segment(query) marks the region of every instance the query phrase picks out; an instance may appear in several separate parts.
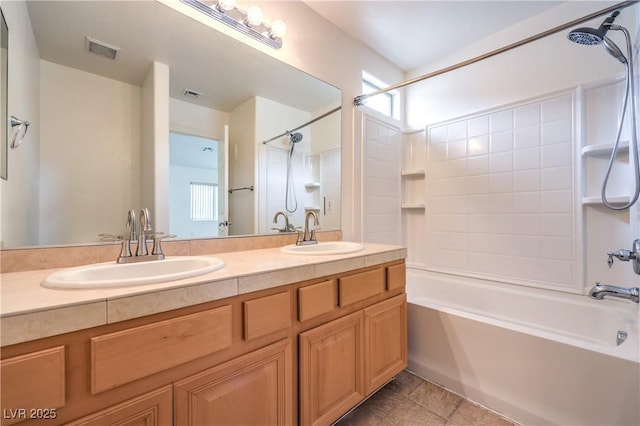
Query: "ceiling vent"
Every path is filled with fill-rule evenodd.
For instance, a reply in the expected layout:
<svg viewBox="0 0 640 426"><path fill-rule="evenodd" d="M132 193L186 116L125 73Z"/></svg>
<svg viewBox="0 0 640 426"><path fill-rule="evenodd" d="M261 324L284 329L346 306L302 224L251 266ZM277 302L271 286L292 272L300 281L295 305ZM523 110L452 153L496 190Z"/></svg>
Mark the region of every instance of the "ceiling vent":
<svg viewBox="0 0 640 426"><path fill-rule="evenodd" d="M183 93L184 96L187 97L194 99L196 99L201 96L202 93L198 92L194 90L189 89L185 89Z"/></svg>
<svg viewBox="0 0 640 426"><path fill-rule="evenodd" d="M112 60L116 59L119 52L120 48L98 40L90 38L88 35L85 39L85 49L90 52L103 56Z"/></svg>

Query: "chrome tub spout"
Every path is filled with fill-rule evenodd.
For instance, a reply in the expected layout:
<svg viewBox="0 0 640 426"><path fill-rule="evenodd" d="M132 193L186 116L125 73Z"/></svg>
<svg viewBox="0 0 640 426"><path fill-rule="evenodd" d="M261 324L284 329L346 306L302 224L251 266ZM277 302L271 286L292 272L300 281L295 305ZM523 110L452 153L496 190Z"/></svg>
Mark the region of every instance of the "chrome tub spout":
<svg viewBox="0 0 640 426"><path fill-rule="evenodd" d="M589 291L589 296L594 299L601 300L608 296L631 300L632 302L639 303L640 301L640 288L636 287L632 288L627 288L609 285L601 284L598 281L595 286Z"/></svg>

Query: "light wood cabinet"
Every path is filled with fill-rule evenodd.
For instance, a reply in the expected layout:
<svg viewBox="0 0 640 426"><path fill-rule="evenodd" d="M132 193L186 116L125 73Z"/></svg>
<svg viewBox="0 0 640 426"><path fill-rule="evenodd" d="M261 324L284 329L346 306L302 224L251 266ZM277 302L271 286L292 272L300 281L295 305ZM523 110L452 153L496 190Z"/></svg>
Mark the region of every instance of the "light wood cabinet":
<svg viewBox="0 0 640 426"><path fill-rule="evenodd" d="M230 426L239 425L292 425L292 413L293 393L291 343L286 339L175 383L175 423L182 426L223 425Z"/></svg>
<svg viewBox="0 0 640 426"><path fill-rule="evenodd" d="M330 425L404 368L407 362L405 277L404 260L386 263L209 302L204 304L24 343L3 348L0 370L2 381L2 426L17 423L23 426L43 424L43 420L28 417L30 408L47 408L54 417L47 420L47 424L140 426L167 425Z"/></svg>
<svg viewBox="0 0 640 426"><path fill-rule="evenodd" d="M63 345L2 360L0 364L2 416L0 423L4 426L30 419L55 419L57 409L64 406L66 398L65 389L65 349Z"/></svg>
<svg viewBox="0 0 640 426"><path fill-rule="evenodd" d="M67 424L67 426L161 426L170 425L173 420L173 415L172 386L169 385L159 389L106 409Z"/></svg>
<svg viewBox="0 0 640 426"><path fill-rule="evenodd" d="M300 334L299 342L300 358L299 372L300 378L300 416L302 425L329 425L405 368L407 364L406 315L406 296L402 294Z"/></svg>
<svg viewBox="0 0 640 426"><path fill-rule="evenodd" d="M397 374L407 366L407 318L406 295L403 294L377 304L364 310L364 320L365 370L366 392L370 393L386 383L389 379Z"/></svg>
<svg viewBox="0 0 640 426"><path fill-rule="evenodd" d="M300 409L301 423L305 425L329 424L338 418L361 400L365 395L363 371L364 362L363 345L363 312L357 312L302 333L299 338L300 364Z"/></svg>

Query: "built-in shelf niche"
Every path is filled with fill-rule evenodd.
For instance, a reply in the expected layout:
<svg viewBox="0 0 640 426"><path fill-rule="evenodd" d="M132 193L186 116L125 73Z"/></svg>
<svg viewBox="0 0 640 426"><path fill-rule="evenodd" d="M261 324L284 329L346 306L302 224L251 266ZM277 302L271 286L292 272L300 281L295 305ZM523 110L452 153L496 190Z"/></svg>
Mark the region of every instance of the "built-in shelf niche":
<svg viewBox="0 0 640 426"><path fill-rule="evenodd" d="M607 197L607 201L611 204L615 205L617 204L621 205L626 204L630 201L630 197L626 195L620 196L611 196ZM582 198L582 205L602 205L603 203L601 196L589 196Z"/></svg>
<svg viewBox="0 0 640 426"><path fill-rule="evenodd" d="M607 143L603 144L590 145L583 147L581 152L584 157L610 157L614 147L615 143ZM627 154L629 151L629 141L621 141L618 148L618 154Z"/></svg>
<svg viewBox="0 0 640 426"><path fill-rule="evenodd" d="M426 171L423 169L416 169L412 170L404 170L401 172L401 176L406 177L425 177Z"/></svg>

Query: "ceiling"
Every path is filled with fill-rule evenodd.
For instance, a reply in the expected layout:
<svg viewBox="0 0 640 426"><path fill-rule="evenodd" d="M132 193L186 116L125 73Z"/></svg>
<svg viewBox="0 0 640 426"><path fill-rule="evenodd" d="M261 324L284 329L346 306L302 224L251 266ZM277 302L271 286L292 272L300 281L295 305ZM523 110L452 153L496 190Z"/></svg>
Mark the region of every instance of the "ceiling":
<svg viewBox="0 0 640 426"><path fill-rule="evenodd" d="M548 0L529 1L525 0L501 1L416 0L412 1L306 0L305 3L323 17L351 36L359 40L404 71L412 71L449 52L456 50L558 5L564 1Z"/></svg>

